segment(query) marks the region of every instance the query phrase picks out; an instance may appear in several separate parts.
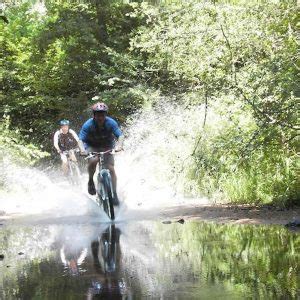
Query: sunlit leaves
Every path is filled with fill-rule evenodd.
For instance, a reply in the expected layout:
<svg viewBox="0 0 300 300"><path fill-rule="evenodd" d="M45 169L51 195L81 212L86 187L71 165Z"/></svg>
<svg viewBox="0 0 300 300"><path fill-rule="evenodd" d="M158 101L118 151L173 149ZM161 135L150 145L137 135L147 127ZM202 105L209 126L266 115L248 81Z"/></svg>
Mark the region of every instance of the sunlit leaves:
<svg viewBox="0 0 300 300"><path fill-rule="evenodd" d="M39 159L48 155L47 153L42 151L32 144L25 143L23 138L18 129L14 131L9 129L9 123L10 121L8 116L5 116L2 122L0 122L0 154L1 152L0 161L12 159L16 162L19 163L33 164Z"/></svg>

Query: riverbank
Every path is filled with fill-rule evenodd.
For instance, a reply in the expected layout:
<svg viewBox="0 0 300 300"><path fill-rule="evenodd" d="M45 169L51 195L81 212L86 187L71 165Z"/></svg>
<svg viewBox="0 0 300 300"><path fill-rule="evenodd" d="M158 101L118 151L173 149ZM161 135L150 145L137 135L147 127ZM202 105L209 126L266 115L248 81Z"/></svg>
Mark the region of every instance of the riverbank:
<svg viewBox="0 0 300 300"><path fill-rule="evenodd" d="M178 206L167 208L162 212L162 216L167 218L209 221L220 223L247 224L279 224L283 225L296 220L300 220L300 207L295 207L288 209L278 208L270 206L263 206L237 205L204 205L196 206L198 205L189 206L181 205L183 206Z"/></svg>
<svg viewBox="0 0 300 300"><path fill-rule="evenodd" d="M158 210L153 208L149 209L127 209L126 206L122 208L121 219L120 221L147 220L159 219L163 221L175 221L181 219L186 220L194 220L211 222L223 224L223 223L232 224L252 224L283 225L296 220L300 221L300 207L295 207L287 209L272 207L274 206L268 206L234 205L222 204L216 205L201 204L203 205L189 204L183 204L185 205L168 206L162 207ZM0 213L0 224L4 224L7 222L23 219L24 215L19 213L6 213L2 210ZM88 221L90 215L84 215L82 220ZM43 219L43 214L36 215L39 220ZM72 216L65 216L66 219L72 219ZM55 215L50 218L55 219ZM25 217L28 221L28 216ZM47 213L47 219L49 216Z"/></svg>

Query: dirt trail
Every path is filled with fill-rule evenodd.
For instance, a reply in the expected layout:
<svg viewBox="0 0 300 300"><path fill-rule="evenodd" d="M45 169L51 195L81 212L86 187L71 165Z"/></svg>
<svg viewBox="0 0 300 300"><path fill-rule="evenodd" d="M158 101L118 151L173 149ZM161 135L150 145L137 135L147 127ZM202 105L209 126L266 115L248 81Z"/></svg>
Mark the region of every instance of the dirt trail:
<svg viewBox="0 0 300 300"><path fill-rule="evenodd" d="M210 221L221 223L246 224L286 224L289 222L296 220L300 220L300 207L295 207L291 209L286 209L271 207L262 207L242 205L191 205L187 206L183 205L174 207L166 208L160 215L166 218L179 219L181 218L188 219Z"/></svg>
<svg viewBox="0 0 300 300"><path fill-rule="evenodd" d="M243 205L205 205L185 204L187 205L169 206L157 209L144 209L126 210L122 217L122 221L145 220L153 220L157 219L162 220L176 220L180 219L189 220L198 220L219 223L242 224L279 224L283 225L296 220L300 221L300 207L295 207L290 209L286 209L271 207L262 207ZM0 225L4 225L5 223L24 217L20 214L6 214L2 211L0 214ZM87 215L80 219L88 222L89 215Z"/></svg>

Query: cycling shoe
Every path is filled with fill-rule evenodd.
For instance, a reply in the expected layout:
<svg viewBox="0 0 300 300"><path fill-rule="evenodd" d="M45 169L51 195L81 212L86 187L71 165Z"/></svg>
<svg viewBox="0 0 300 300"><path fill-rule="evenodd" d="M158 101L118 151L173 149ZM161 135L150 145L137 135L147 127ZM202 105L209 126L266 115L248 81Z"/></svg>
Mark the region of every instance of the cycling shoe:
<svg viewBox="0 0 300 300"><path fill-rule="evenodd" d="M91 195L95 195L96 193L96 191L95 186L93 181L89 181L88 184L88 193Z"/></svg>

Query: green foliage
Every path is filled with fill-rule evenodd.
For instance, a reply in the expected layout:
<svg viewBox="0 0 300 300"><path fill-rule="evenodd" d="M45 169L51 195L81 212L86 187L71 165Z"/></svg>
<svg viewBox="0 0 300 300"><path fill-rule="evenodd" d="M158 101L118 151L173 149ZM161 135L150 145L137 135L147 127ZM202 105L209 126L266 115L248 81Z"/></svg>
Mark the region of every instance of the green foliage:
<svg viewBox="0 0 300 300"><path fill-rule="evenodd" d="M262 151L260 152L255 152L251 158L247 160L247 163L238 168L235 172L230 175L220 178L220 188L224 190L226 195L234 202L263 203L290 204L296 203L300 196L298 187L297 164L296 166L297 158L296 153L289 153L280 149L273 149L266 153Z"/></svg>
<svg viewBox="0 0 300 300"><path fill-rule="evenodd" d="M192 272L197 279L199 290L195 289L194 294L198 293L198 298L203 298L204 285L208 282L217 287L218 283L222 285L222 295L227 299L235 299L258 297L264 299L276 299L284 297L293 299L297 297L297 287L299 283L299 238L297 234L290 234L283 228L276 227L223 225L215 224L187 222L184 226L180 225L168 225L158 224L152 236L153 243L159 250L162 257L166 257L176 265L176 270L184 270L179 274L183 276ZM236 298L231 294L237 292ZM186 280L181 279L179 285ZM176 282L172 281L173 289ZM165 276L165 280L169 278Z"/></svg>
<svg viewBox="0 0 300 300"><path fill-rule="evenodd" d="M191 109L186 112L190 116L194 108L205 105L207 116L214 115L214 120L201 121L193 131L183 131L181 143L189 143L188 150L182 152L174 147L172 156L160 149L159 154L170 167L164 166L170 180L176 181L178 188L190 193L205 193L211 196L237 202L266 203L277 201L284 203L299 201L299 189L296 183L296 153L298 144L296 99L298 95L297 8L295 1L272 1L259 3L255 1L164 1L130 2L101 0L76 3L64 3L46 2L43 14L38 8L35 1L26 1L5 10L9 23L0 22L0 92L1 114L10 115L12 128L19 128L25 139L36 144L43 144L49 151L51 143L50 137L60 117L70 119L74 129L78 130L89 113L87 108L96 99L102 99L108 103L112 113L119 121L125 122L129 114L149 109L149 105L157 106L167 98L176 105ZM172 131L172 125L168 124L168 130ZM197 114L190 119L197 120ZM173 132L178 129L173 124Z"/></svg>
<svg viewBox="0 0 300 300"><path fill-rule="evenodd" d="M19 130L16 129L14 130L9 129L9 117L5 116L4 115L4 119L0 123L0 154L1 152L0 159L2 163L5 160L11 160L16 163L29 164L33 164L42 158L47 156L49 154L36 147L35 145L26 143Z"/></svg>
<svg viewBox="0 0 300 300"><path fill-rule="evenodd" d="M49 133L56 129L57 120L64 117L70 119L77 129L82 125L82 112L93 102L92 97L97 96L103 97L112 107L112 114L116 110L132 111L140 100L133 98L134 93L130 93L130 89L136 86L137 69L140 63L138 59L131 57L127 49L132 29L139 24L138 20L127 17L127 13L132 10L131 6L115 2L99 7L99 3L75 4L66 3L62 4L47 3L46 14L35 13L33 2L26 2L18 6L13 6L5 12L9 20L9 24L0 23L1 33L1 50L0 57L2 66L1 81L3 88L0 95L0 99L3 109L2 113L10 115L13 126L20 127L22 131L37 143L43 143L49 149ZM128 93L132 102L123 100ZM39 129L32 133L28 130L32 128ZM108 99L107 94L115 97ZM104 28L102 33L99 27Z"/></svg>
<svg viewBox="0 0 300 300"><path fill-rule="evenodd" d="M297 115L296 104L298 68L295 63L297 59L296 25L297 8L294 2L290 1L257 3L252 1L216 2L199 1L198 3L187 2L183 3L176 2L160 6L154 6L144 3L135 6L134 14L142 15L146 20L146 24L138 28L131 42L132 51L144 57L145 70L149 70L148 80L168 95L176 95L175 99L187 107L205 103L208 115L213 114L216 118L207 122L203 128L199 127L198 132L194 137L195 143L188 160L185 155L180 156L184 166L175 168L178 172L182 171L186 180L180 182L187 193L204 193L216 198L245 203L267 203L271 202L290 203L299 201L299 188L297 184L296 164L297 134Z"/></svg>
<svg viewBox="0 0 300 300"><path fill-rule="evenodd" d="M249 112L246 114L245 110L241 110L236 102L234 106L221 107L224 116L220 118L220 107L214 109L215 114L212 118L208 118L206 126L197 138L198 143L194 151L190 165L187 169L187 178L196 184L199 193L199 190L212 197L222 199L229 199L234 202L245 203L267 203L288 204L297 203L299 196L299 192L297 176L297 153L294 149L281 144L269 144L267 147L263 144L251 144L254 134L258 135L259 128ZM229 114L231 117L227 118Z"/></svg>
<svg viewBox="0 0 300 300"><path fill-rule="evenodd" d="M287 1L279 5L271 3L265 3L261 5L252 2L233 5L217 4L206 2L179 4L169 5L168 9L160 10L159 6L155 9L144 4L137 8L138 13L143 14L148 17L148 25L139 28L136 35L131 42L132 50L146 56L146 63L151 70L155 70L159 74L165 74L168 80L173 82L172 88L167 84L166 91L173 93L179 83L180 87L185 82L187 90L202 90L204 95L208 96L210 102L223 95L231 95L236 99L243 99L244 105L251 108L254 116L260 123L260 127L266 127L274 134L274 127L284 127L286 138L290 137L296 117L294 106L294 96L296 92L297 74L298 70L294 62L297 60L296 24L296 6ZM179 93L184 92L181 87ZM161 81L161 76L157 79Z"/></svg>

